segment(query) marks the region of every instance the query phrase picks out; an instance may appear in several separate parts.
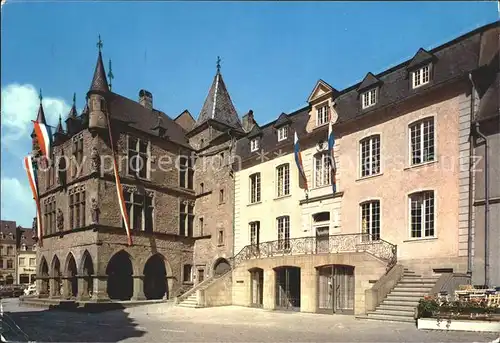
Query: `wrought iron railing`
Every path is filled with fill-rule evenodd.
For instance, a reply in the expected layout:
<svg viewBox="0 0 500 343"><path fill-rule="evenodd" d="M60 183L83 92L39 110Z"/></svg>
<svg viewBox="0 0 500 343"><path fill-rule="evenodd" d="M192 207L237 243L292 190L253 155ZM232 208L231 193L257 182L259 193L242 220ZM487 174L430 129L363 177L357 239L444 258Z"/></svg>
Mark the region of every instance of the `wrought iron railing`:
<svg viewBox="0 0 500 343"><path fill-rule="evenodd" d="M378 237L373 236L369 234L342 234L338 235L305 237L264 242L254 245L247 245L236 255L231 259L232 267L234 268L243 261L251 259L267 258L271 257L293 255L316 254L328 253L332 254L337 253L354 253L365 252L387 263L387 270L389 270L397 263L397 246Z"/></svg>

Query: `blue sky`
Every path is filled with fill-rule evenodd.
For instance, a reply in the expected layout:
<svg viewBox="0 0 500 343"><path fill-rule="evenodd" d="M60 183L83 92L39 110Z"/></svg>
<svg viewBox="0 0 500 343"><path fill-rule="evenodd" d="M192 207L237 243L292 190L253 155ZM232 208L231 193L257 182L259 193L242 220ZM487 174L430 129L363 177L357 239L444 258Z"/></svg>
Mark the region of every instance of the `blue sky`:
<svg viewBox="0 0 500 343"><path fill-rule="evenodd" d="M2 118L1 219L17 220L22 226L30 226L35 209L21 161L30 148L31 119L36 117L38 89L42 87L47 116L54 126L59 114L66 115L71 103L73 92L77 92L77 107L81 109L90 83L96 59L98 34L102 35L104 59L113 61L113 91L133 99L137 98L139 89L144 88L153 93L155 107L174 117L186 108L197 117L214 75L217 55L222 57L222 73L238 113L242 115L252 108L258 123L272 121L282 112L290 112L303 106L316 81L321 78L340 90L362 80L368 71L378 73L413 56L419 47L432 48L474 29L498 19L497 2L358 2L68 2L44 2L8 0L2 10L2 45L1 54Z"/></svg>

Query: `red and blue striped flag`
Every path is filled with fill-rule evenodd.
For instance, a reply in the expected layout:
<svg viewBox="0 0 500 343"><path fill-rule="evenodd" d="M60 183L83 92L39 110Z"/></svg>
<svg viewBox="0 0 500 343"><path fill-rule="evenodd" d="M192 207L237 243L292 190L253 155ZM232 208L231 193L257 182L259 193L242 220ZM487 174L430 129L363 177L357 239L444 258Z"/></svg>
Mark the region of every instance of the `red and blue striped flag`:
<svg viewBox="0 0 500 343"><path fill-rule="evenodd" d="M330 165L331 171L331 179L333 192L335 195L336 191L336 164L335 160L334 151L335 140L333 132L333 123L330 119L328 133L328 148L330 155L331 161Z"/></svg>
<svg viewBox="0 0 500 343"><path fill-rule="evenodd" d="M25 170L26 170L30 186L36 206L37 216L37 234L39 245L42 246L42 238L43 232L41 216L41 211L39 195L38 191L37 176L36 170L34 166L33 160L31 155L27 155L29 156L24 157L23 162Z"/></svg>
<svg viewBox="0 0 500 343"><path fill-rule="evenodd" d="M299 182L299 185L301 189L305 189L306 193L308 191L308 187L306 175L303 166L301 154L298 137L296 132L294 132L294 152L296 164L299 172L299 181L301 180L304 182Z"/></svg>

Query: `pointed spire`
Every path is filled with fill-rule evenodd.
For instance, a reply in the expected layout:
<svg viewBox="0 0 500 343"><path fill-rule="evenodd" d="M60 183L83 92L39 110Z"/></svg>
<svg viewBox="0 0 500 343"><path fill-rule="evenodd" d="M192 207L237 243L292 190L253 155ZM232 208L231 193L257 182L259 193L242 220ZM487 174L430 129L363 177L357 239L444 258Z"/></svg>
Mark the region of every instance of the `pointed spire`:
<svg viewBox="0 0 500 343"><path fill-rule="evenodd" d="M37 116L36 121L40 123L46 124L46 120L42 103L43 98L42 94L42 90L40 88L39 93L39 98L40 102Z"/></svg>
<svg viewBox="0 0 500 343"><path fill-rule="evenodd" d="M232 127L241 128L241 124L238 117L236 110L232 102L221 73L220 72L220 57L218 57L217 64L217 72L199 115L196 124L198 126L209 120L214 120Z"/></svg>
<svg viewBox="0 0 500 343"><path fill-rule="evenodd" d="M90 87L89 92L108 92L109 88L103 63L101 50L103 45L100 35L99 36L99 40L97 44L98 50L98 56L92 82Z"/></svg>
<svg viewBox="0 0 500 343"><path fill-rule="evenodd" d="M61 114L59 114L59 118L57 127L56 129L56 133L61 134L65 133L64 132L62 124L62 121Z"/></svg>
<svg viewBox="0 0 500 343"><path fill-rule="evenodd" d="M74 93L73 96L73 103L69 113L68 114L68 118L76 118L78 114L77 115L76 104L76 93Z"/></svg>
<svg viewBox="0 0 500 343"><path fill-rule="evenodd" d="M109 89L111 92L112 88L112 79L114 79L114 76L112 72L112 63L110 58L109 60L109 71L107 77L108 75L109 81Z"/></svg>

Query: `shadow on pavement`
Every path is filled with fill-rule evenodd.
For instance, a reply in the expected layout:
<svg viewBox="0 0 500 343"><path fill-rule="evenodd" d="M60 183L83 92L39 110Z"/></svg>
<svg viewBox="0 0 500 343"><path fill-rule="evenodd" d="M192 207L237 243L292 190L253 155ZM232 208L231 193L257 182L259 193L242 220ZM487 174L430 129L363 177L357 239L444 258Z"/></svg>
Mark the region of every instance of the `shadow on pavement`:
<svg viewBox="0 0 500 343"><path fill-rule="evenodd" d="M146 333L138 329L136 324L124 310L123 305L115 303L99 304L87 304L83 307L79 307L76 303L68 302L60 305L52 305L49 309L23 312L5 312L3 318L3 335L7 341L22 342L32 341L41 342L117 342L128 338L141 337Z"/></svg>

